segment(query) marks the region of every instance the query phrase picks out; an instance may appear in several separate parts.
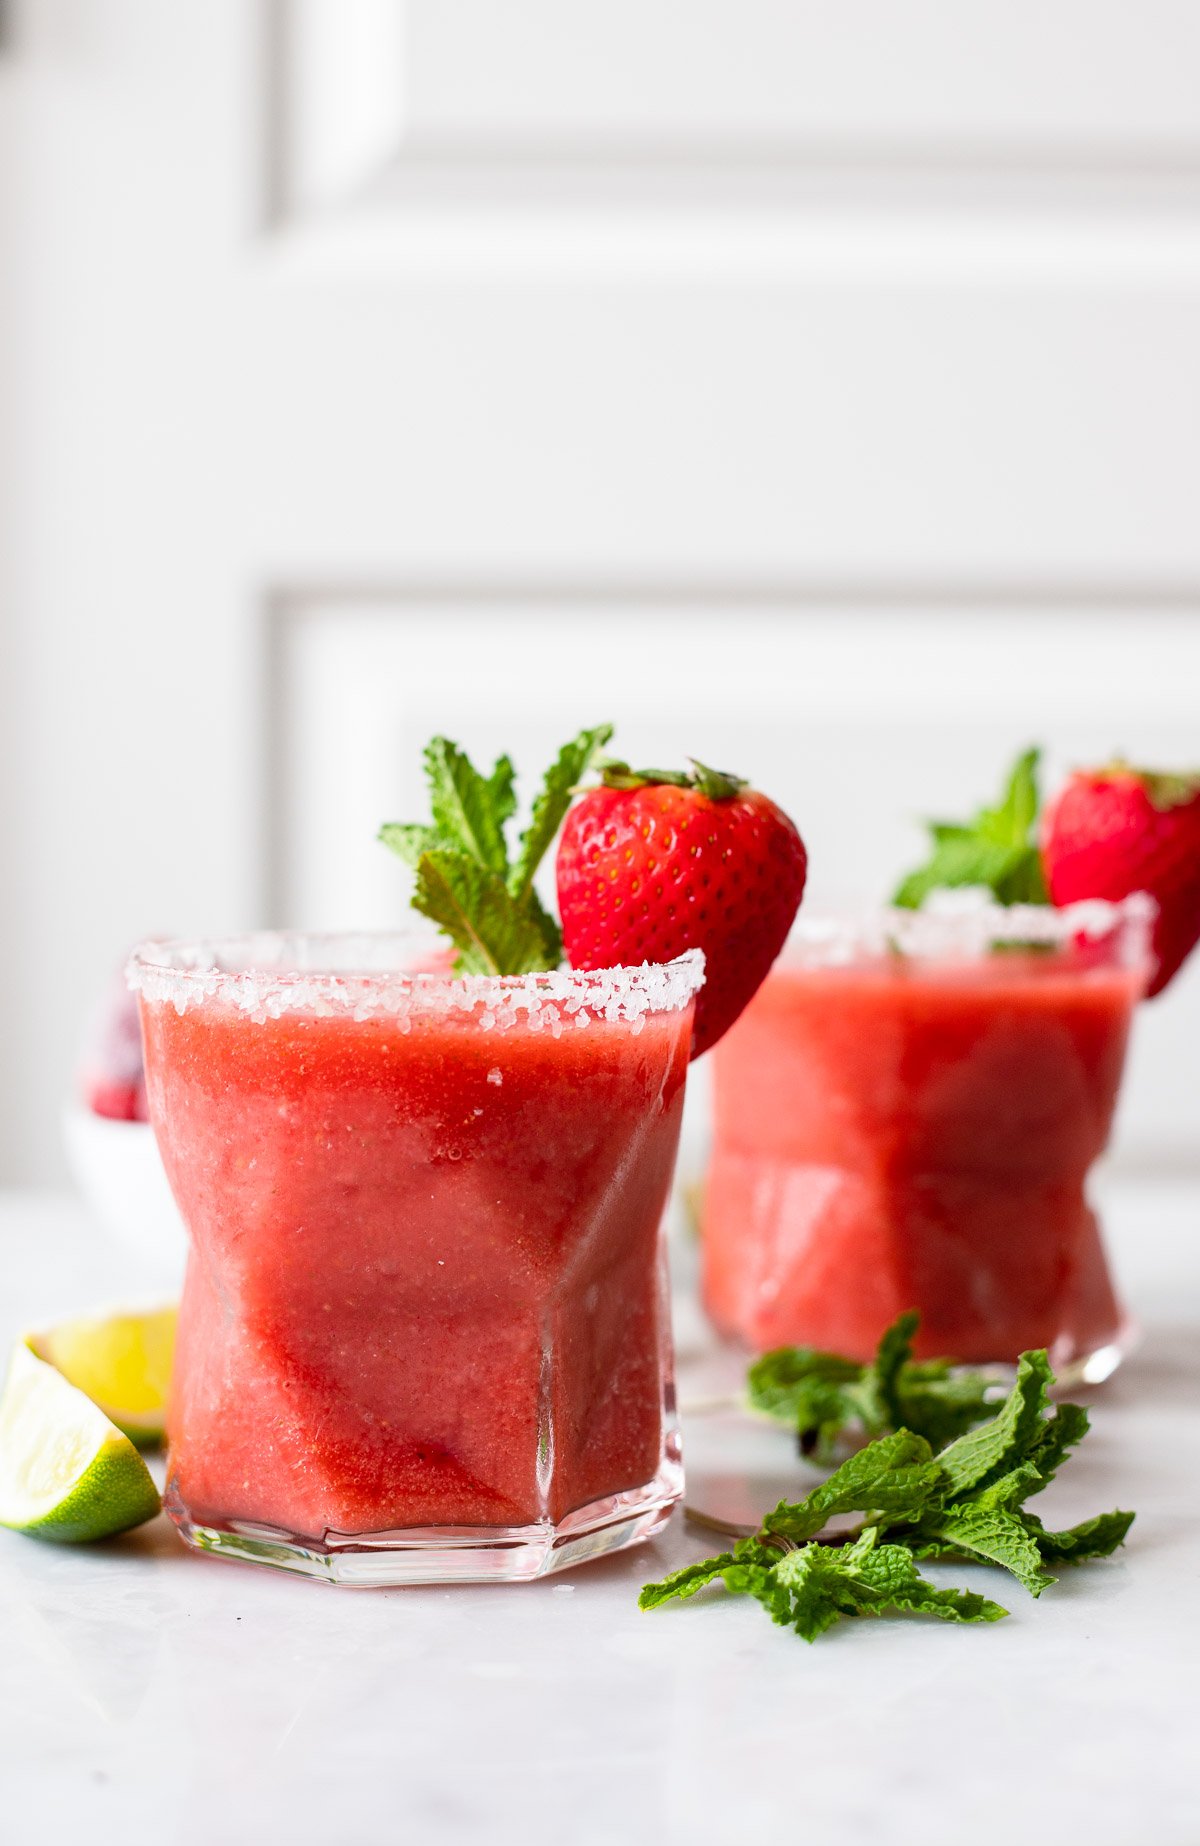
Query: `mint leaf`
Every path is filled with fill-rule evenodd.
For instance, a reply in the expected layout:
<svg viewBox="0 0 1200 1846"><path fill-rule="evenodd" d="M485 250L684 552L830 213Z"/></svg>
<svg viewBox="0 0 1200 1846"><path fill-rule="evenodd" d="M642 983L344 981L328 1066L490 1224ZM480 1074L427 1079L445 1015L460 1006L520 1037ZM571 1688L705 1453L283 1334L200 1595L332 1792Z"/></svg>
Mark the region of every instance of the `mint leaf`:
<svg viewBox="0 0 1200 1846"><path fill-rule="evenodd" d="M1032 747L1019 757L1013 768L1000 805L994 809L983 808L977 817L975 830L1003 845L1020 846L1027 844L1039 810L1038 771L1041 751Z"/></svg>
<svg viewBox="0 0 1200 1846"><path fill-rule="evenodd" d="M1021 1516L1014 1512L969 1505L959 1508L950 1508L924 1523L922 1528L936 1543L915 1547L921 1556L937 1555L997 1564L1009 1570L1036 1598L1051 1580L1042 1567L1042 1553Z"/></svg>
<svg viewBox="0 0 1200 1846"><path fill-rule="evenodd" d="M1090 1425L1089 1413L1082 1406L1064 1403L1057 1406L1053 1415L1042 1423L1027 1453L1039 1476L1039 1485L1030 1491L1037 1492L1050 1483L1070 1452L1085 1437Z"/></svg>
<svg viewBox="0 0 1200 1846"><path fill-rule="evenodd" d="M762 1605L777 1623L788 1622L791 1602L786 1586L780 1583L776 1573L777 1558L768 1563L736 1561L722 1572L723 1585L732 1594L750 1594Z"/></svg>
<svg viewBox="0 0 1200 1846"><path fill-rule="evenodd" d="M461 749L445 737L435 736L427 745L424 754L434 825L441 841L503 875L507 870L507 852L503 827L515 810L514 769L507 755L498 759L489 777L482 777Z"/></svg>
<svg viewBox="0 0 1200 1846"><path fill-rule="evenodd" d="M431 739L424 752L432 823L385 823L378 837L417 873L411 904L437 924L457 946L456 972L513 975L553 969L561 964L563 947L560 927L532 888L532 879L598 746L612 735L611 724L584 731L561 751L539 796L515 866L510 867L505 830L516 809L513 761L504 754L485 777L459 746L441 735Z"/></svg>
<svg viewBox="0 0 1200 1846"><path fill-rule="evenodd" d="M977 1594L954 1589L939 1589L922 1577L910 1550L880 1542L877 1530L869 1527L856 1542L836 1551L812 1544L780 1561L774 1569L775 1583L787 1592L791 1604L786 1619L805 1640L812 1641L841 1617L917 1613L957 1622L996 1621L1008 1613L1001 1606Z"/></svg>
<svg viewBox="0 0 1200 1846"><path fill-rule="evenodd" d="M870 1372L871 1382L878 1400L881 1420L890 1428L913 1427L906 1419L902 1402L902 1379L905 1368L911 1365L913 1340L919 1325L919 1314L913 1309L900 1315L882 1334Z"/></svg>
<svg viewBox="0 0 1200 1846"><path fill-rule="evenodd" d="M413 905L437 923L451 938L460 952L455 966L458 972L519 975L546 967L546 942L539 920L511 896L501 874L480 865L465 853L439 848L420 856Z"/></svg>
<svg viewBox="0 0 1200 1846"><path fill-rule="evenodd" d="M833 1517L855 1510L869 1516L871 1524L888 1514L907 1520L917 1519L940 1489L942 1476L927 1442L905 1429L875 1441L846 1460L833 1474L799 1502L782 1501L762 1522L762 1535L777 1534L799 1542L812 1537Z"/></svg>
<svg viewBox="0 0 1200 1846"><path fill-rule="evenodd" d="M1021 1354L1013 1389L995 1417L956 1439L937 1456L950 1498L957 1498L1002 1474L1025 1459L1027 1449L1040 1434L1048 1387L1054 1378L1045 1352L1035 1351Z"/></svg>
<svg viewBox="0 0 1200 1846"><path fill-rule="evenodd" d="M897 1614L926 1614L954 1622L996 1621L1008 1613L999 1605L974 1592L937 1588L920 1574L913 1552L903 1546L879 1543L879 1529L871 1527L841 1547L810 1543L782 1554L753 1539L740 1542L733 1553L725 1553L677 1571L659 1583L645 1586L639 1597L639 1608L650 1610L669 1600L690 1597L720 1578L728 1593L749 1595L759 1602L777 1624L790 1627L810 1643L843 1618Z"/></svg>
<svg viewBox="0 0 1200 1846"><path fill-rule="evenodd" d="M772 1571L744 1583L778 1624L791 1626L805 1640L812 1643L844 1616L857 1613L857 1601L852 1591L853 1572L838 1554L827 1554L822 1546L808 1545L779 1561ZM727 1587L736 1591L744 1586L737 1576L726 1579Z"/></svg>
<svg viewBox="0 0 1200 1846"><path fill-rule="evenodd" d="M1026 1499L1039 1490L1045 1484L1035 1464L1027 1460L1007 1473L996 1478L967 1496L963 1502L982 1510L1008 1511L1022 1507Z"/></svg>
<svg viewBox="0 0 1200 1846"><path fill-rule="evenodd" d="M726 1589L733 1593L748 1593L761 1603L777 1624L791 1627L810 1644L841 1619L894 1614L924 1614L956 1622L995 1621L1008 1613L1001 1606L973 1592L937 1588L921 1575L911 1552L903 1547L879 1543L878 1529L870 1527L853 1542L836 1548L810 1543L770 1562L733 1563L721 1572Z"/></svg>
<svg viewBox="0 0 1200 1846"><path fill-rule="evenodd" d="M747 1389L750 1406L796 1428L801 1454L823 1461L834 1460L838 1439L855 1428L870 1438L903 1427L923 1436L937 1449L994 1411L995 1384L985 1373L955 1369L948 1360L913 1361L910 1352L920 1317L913 1311L900 1316L882 1335L874 1360L868 1367L837 1354L806 1347L781 1347L759 1358L748 1368Z"/></svg>
<svg viewBox="0 0 1200 1846"><path fill-rule="evenodd" d="M1027 1525L1043 1559L1047 1562L1072 1565L1096 1558L1108 1556L1122 1544L1135 1518L1134 1512L1115 1510L1113 1512L1097 1515L1063 1531L1049 1533L1034 1515L1026 1515Z"/></svg>
<svg viewBox="0 0 1200 1846"><path fill-rule="evenodd" d="M1080 1406L1064 1404L1045 1417L1047 1386L1054 1381L1044 1352L1022 1354L1014 1387L994 1419L948 1446L936 1457L943 1471L946 1491L942 1503L920 1514L912 1531L896 1534L919 1557L941 1556L993 1562L1009 1570L1036 1597L1050 1580L1043 1566L1106 1555L1123 1541L1133 1517L1119 1512L1101 1515L1065 1533L1048 1533L1036 1516L1024 1511L1025 1500L1043 1490L1088 1428L1088 1414Z"/></svg>
<svg viewBox="0 0 1200 1846"><path fill-rule="evenodd" d="M892 904L902 908L919 908L932 891L945 888L986 887L1001 903L1046 902L1040 880L1040 864L1035 847L1005 846L975 835L939 843L927 864L903 880L893 895Z"/></svg>
<svg viewBox="0 0 1200 1846"><path fill-rule="evenodd" d="M897 1384L897 1407L899 1424L925 1436L935 1452L994 1412L999 1392L996 1381L984 1372L955 1368L948 1360L913 1361L903 1368Z"/></svg>
<svg viewBox="0 0 1200 1846"><path fill-rule="evenodd" d="M933 849L928 862L901 881L891 901L899 907L918 908L934 889L985 886L1002 905L1049 902L1035 833L1039 804L1038 771L1041 751L1033 747L1022 754L1013 767L998 806L981 808L968 823L929 822Z"/></svg>
<svg viewBox="0 0 1200 1846"><path fill-rule="evenodd" d="M817 1349L804 1347L783 1347L769 1352L751 1363L747 1379L749 1398L753 1406L781 1420L791 1422L795 1417L798 1394L803 1394L811 1383L834 1386L860 1383L865 1369L859 1362Z"/></svg>
<svg viewBox="0 0 1200 1846"><path fill-rule="evenodd" d="M385 823L380 829L377 837L415 871L423 854L445 843L437 829L419 824Z"/></svg>
<svg viewBox="0 0 1200 1846"><path fill-rule="evenodd" d="M529 890L539 865L554 839L580 782L591 766L595 755L612 738L612 724L603 724L580 732L576 738L562 748L555 762L546 773L541 791L535 801L529 825L522 835L517 859L509 876L509 886L515 897L521 897Z"/></svg>
<svg viewBox="0 0 1200 1846"><path fill-rule="evenodd" d="M720 1576L726 1568L736 1563L734 1553L723 1553L676 1570L659 1582L645 1585L639 1594L638 1607L643 1610L654 1608L668 1601L689 1598Z"/></svg>
<svg viewBox="0 0 1200 1846"><path fill-rule="evenodd" d="M750 1366L747 1379L748 1399L751 1406L795 1428L801 1454L824 1460L832 1459L837 1439L848 1426L860 1424L869 1435L885 1433L872 1422L873 1400L861 1390L865 1368L857 1362L812 1348L790 1347L768 1352Z"/></svg>

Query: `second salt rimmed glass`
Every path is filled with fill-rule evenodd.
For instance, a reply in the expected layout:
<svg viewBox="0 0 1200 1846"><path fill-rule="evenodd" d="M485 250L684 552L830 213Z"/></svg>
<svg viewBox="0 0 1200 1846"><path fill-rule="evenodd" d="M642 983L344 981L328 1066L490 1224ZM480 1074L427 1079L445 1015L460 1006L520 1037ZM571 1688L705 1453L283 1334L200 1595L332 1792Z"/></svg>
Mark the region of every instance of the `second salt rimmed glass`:
<svg viewBox="0 0 1200 1846"><path fill-rule="evenodd" d="M921 1311L918 1354L1010 1363L1022 1349L1046 1346L1061 1377L1096 1381L1116 1367L1130 1330L1112 1286L1097 1219L1087 1199L1087 1171L1107 1143L1133 1010L1148 980L1154 905L1142 895L1116 905L1002 907L956 892L919 911L886 910L854 918L805 918L755 1000L714 1053L715 1132L706 1196L703 1249L705 1302L718 1327L756 1349L800 1343L869 1358L882 1329L905 1309Z"/></svg>
<svg viewBox="0 0 1200 1846"><path fill-rule="evenodd" d="M167 1510L196 1548L340 1582L364 1584L529 1578L641 1540L662 1525L683 1489L661 1222L672 1177L702 957L628 970L454 979L427 938L268 936L142 946L129 965L142 1010L151 1119L191 1241L169 1421Z"/></svg>

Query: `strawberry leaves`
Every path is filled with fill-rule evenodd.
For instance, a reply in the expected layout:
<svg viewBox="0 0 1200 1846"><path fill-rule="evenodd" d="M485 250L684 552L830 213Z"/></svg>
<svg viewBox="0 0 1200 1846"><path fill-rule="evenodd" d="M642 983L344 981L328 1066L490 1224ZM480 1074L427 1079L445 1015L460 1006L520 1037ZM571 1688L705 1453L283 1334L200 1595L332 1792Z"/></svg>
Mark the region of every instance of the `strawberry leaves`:
<svg viewBox="0 0 1200 1846"><path fill-rule="evenodd" d="M1153 809L1160 813L1168 813L1179 807L1188 806L1200 796L1200 771L1155 770L1133 765L1125 758L1117 756L1103 768L1090 773L1095 782L1131 780L1140 785Z"/></svg>
<svg viewBox="0 0 1200 1846"><path fill-rule="evenodd" d="M925 1439L903 1427L866 1445L799 1502L781 1502L751 1535L705 1516L697 1522L739 1537L734 1549L688 1565L642 1590L638 1606L648 1609L696 1594L719 1579L728 1593L751 1595L779 1623L811 1642L843 1618L917 1613L955 1622L992 1622L1008 1611L972 1591L936 1587L919 1572L921 1561L985 1564L1004 1568L1036 1598L1053 1582L1053 1569L1110 1555L1124 1540L1135 1515L1120 1511L1101 1514L1063 1531L1051 1533L1024 1503L1047 1485L1089 1426L1085 1410L1065 1403L1048 1413L1048 1389L1053 1380L1045 1352L1022 1354L1013 1387L989 1421L962 1433L936 1454ZM905 1364L903 1332L877 1354L876 1365L899 1390ZM827 1530L829 1521L856 1511L864 1517L856 1531Z"/></svg>
<svg viewBox="0 0 1200 1846"><path fill-rule="evenodd" d="M611 724L585 730L564 747L546 775L514 863L510 865L506 829L516 810L515 771L508 755L499 758L485 777L456 744L439 735L427 744L423 759L430 793L431 823L386 823L378 838L417 873L412 906L435 922L457 947L457 973L517 975L558 967L563 952L560 929L533 889L533 878L562 821L580 780L612 733Z"/></svg>
<svg viewBox="0 0 1200 1846"><path fill-rule="evenodd" d="M694 758L687 759L692 763L692 771L677 771L657 768L633 769L624 760L608 757L601 762L602 786L627 791L656 786L668 786L697 792L714 801L732 801L747 785L745 779L730 772L715 769Z"/></svg>
<svg viewBox="0 0 1200 1846"><path fill-rule="evenodd" d="M1035 832L1039 808L1038 769L1041 751L1031 747L1015 763L999 805L981 809L966 823L929 822L933 850L927 862L902 880L891 900L898 907L918 909L932 891L945 888L986 887L1001 904L1045 904L1048 899Z"/></svg>

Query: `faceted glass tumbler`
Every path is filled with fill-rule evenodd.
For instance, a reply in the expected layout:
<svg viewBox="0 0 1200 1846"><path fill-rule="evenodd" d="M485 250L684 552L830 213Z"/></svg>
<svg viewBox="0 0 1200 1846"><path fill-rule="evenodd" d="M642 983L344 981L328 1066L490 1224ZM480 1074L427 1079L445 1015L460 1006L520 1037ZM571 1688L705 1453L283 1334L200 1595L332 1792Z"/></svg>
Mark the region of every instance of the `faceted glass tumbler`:
<svg viewBox="0 0 1200 1846"><path fill-rule="evenodd" d="M1010 1364L1023 1349L1046 1347L1060 1377L1098 1381L1118 1364L1128 1333L1087 1192L1087 1172L1108 1141L1133 1011L1146 986L1153 906L1147 898L1065 908L1002 908L960 892L922 911L888 911L849 921L806 918L758 995L714 1053L715 1130L703 1226L703 1288L709 1314L721 1329L758 1350L799 1343L869 1358L884 1327L904 1310L919 1309L918 1355Z"/></svg>
<svg viewBox="0 0 1200 1846"><path fill-rule="evenodd" d="M141 1005L151 1119L190 1241L169 1420L167 1510L193 1547L345 1584L532 1578L650 1536L682 1492L662 1223L676 1155L701 957L640 969L454 979L440 954L407 938L274 936L143 946L129 964Z"/></svg>

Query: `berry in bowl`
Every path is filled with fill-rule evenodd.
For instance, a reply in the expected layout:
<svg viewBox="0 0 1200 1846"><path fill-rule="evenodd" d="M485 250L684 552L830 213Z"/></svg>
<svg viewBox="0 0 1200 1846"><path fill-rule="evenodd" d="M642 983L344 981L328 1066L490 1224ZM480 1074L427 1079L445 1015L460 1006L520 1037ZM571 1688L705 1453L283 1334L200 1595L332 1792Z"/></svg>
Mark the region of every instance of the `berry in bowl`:
<svg viewBox="0 0 1200 1846"><path fill-rule="evenodd" d="M94 1218L110 1236L139 1258L153 1281L179 1286L187 1250L184 1229L167 1181L147 1111L141 1035L136 1000L119 978L105 993L96 1008L87 1033L74 1094L64 1110L62 1128L67 1161L74 1182Z"/></svg>

